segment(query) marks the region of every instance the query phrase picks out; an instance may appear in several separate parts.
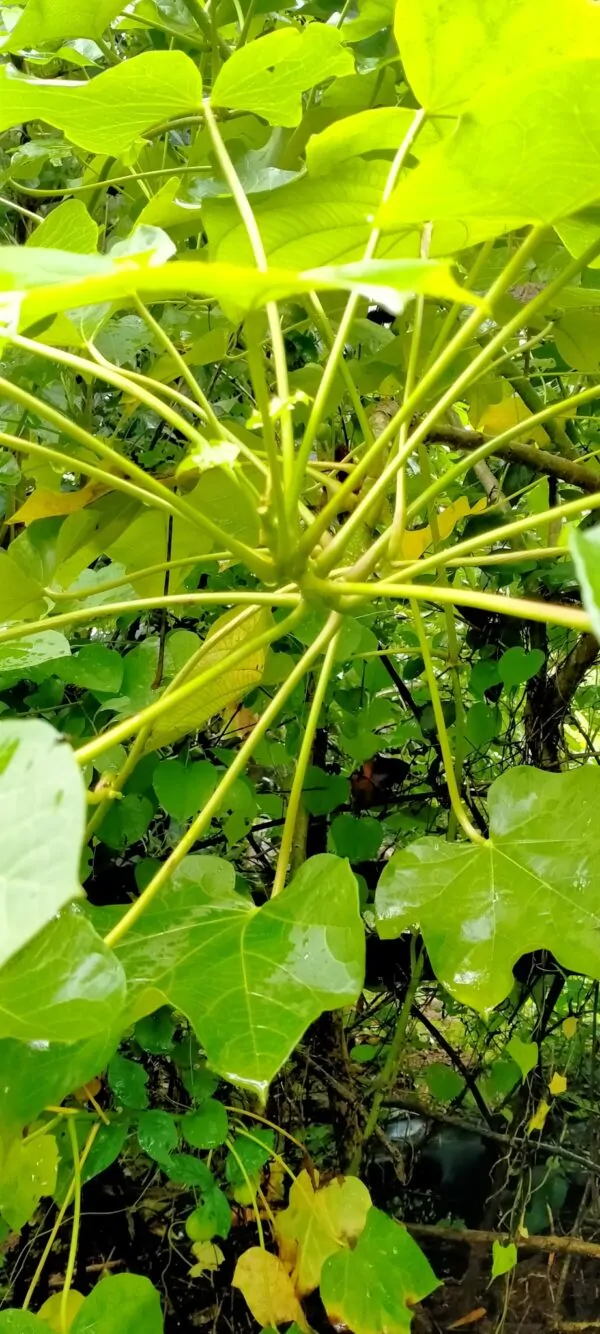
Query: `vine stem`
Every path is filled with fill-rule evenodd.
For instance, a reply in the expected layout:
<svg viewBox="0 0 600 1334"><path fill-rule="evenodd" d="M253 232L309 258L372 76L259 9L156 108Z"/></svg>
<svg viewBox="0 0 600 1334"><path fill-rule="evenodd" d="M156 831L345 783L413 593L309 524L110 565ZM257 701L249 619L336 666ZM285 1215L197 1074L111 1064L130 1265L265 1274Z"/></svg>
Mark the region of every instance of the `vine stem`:
<svg viewBox="0 0 600 1334"><path fill-rule="evenodd" d="M393 1086L396 1080L404 1047L406 1032L416 994L422 973L424 959L423 950L417 958L414 935L411 939L411 955L412 961L411 978L402 1005L383 1069L378 1080L369 1114L359 1142L354 1151L348 1170L350 1175L357 1175L360 1170L364 1149L377 1127L383 1103L389 1091Z"/></svg>
<svg viewBox="0 0 600 1334"><path fill-rule="evenodd" d="M178 350L168 334L154 317L139 296L135 294L133 300L138 311L163 348L169 355L204 414L211 428L220 439L228 434L216 415L213 408L194 376L185 359Z"/></svg>
<svg viewBox="0 0 600 1334"><path fill-rule="evenodd" d="M291 486L294 467L294 444L287 362L284 339L276 302L270 301L265 305L272 345L278 395L281 407L282 468L283 472L281 483L283 490L284 513L289 521L290 509L286 504L286 493ZM251 205L239 179L220 132L208 100L205 100L204 107L207 127L220 165L230 189L246 231L257 267L262 272L267 272L269 267L261 236ZM287 525L283 523L279 528L279 540L282 553L287 549L288 541Z"/></svg>
<svg viewBox="0 0 600 1334"><path fill-rule="evenodd" d="M331 348L317 391L296 461L294 473L294 495L296 500L300 493L306 466L309 460L318 428L322 419L329 395L339 364L343 357L345 345L360 299L357 294L352 294L348 300ZM395 155L388 174L381 201L382 206L391 195L401 170L426 118L425 110L419 109ZM372 227L363 258L366 262L373 257L381 234L380 228Z"/></svg>
<svg viewBox="0 0 600 1334"><path fill-rule="evenodd" d="M27 1310L29 1306L46 1263L51 1253L57 1235L65 1215L73 1197L75 1186L75 1178L73 1177L62 1204L57 1215L43 1252L30 1283L21 1309ZM78 1159L79 1177L101 1126L101 1122L97 1121L91 1128L82 1152ZM55 1109L61 1113L67 1109Z"/></svg>
<svg viewBox="0 0 600 1334"><path fill-rule="evenodd" d="M126 739L151 723L169 708L186 700L199 689L204 687L240 663L257 649L264 647L291 631L302 615L303 607L299 607L282 622L268 629L242 644L225 657L183 683L168 694L164 692L161 697L78 749L74 756L83 766L114 745ZM219 639L231 631L234 622L230 622L219 631ZM218 644L217 633L209 641L211 648ZM250 615L255 608L251 606L245 614Z"/></svg>
<svg viewBox="0 0 600 1334"><path fill-rule="evenodd" d="M337 628L338 620L336 613L332 613L311 647L306 650L268 705L250 734L243 743L214 793L191 824L169 857L161 866L144 891L105 938L105 943L110 947L114 947L141 917L160 890L170 878L218 810L224 797L251 757L258 741L262 738L279 715L282 706L317 658L327 647L332 636Z"/></svg>
<svg viewBox="0 0 600 1334"><path fill-rule="evenodd" d="M424 295L419 295L416 300L415 309L403 395L404 404L414 390L418 360L421 343L425 304ZM389 537L388 550L391 559L400 551L406 518L406 487L405 464L403 463L398 472L396 480L396 494L393 518ZM421 244L421 258L428 258L431 238L431 224L424 229ZM405 447L409 429L408 417L400 426L398 450L402 451Z"/></svg>
<svg viewBox="0 0 600 1334"><path fill-rule="evenodd" d="M314 739L327 687L333 668L341 627L341 617L338 617L338 628L334 633L328 646L319 674L302 741L290 792L271 896L275 897L284 887L291 855L295 831L307 769L310 761Z"/></svg>
<svg viewBox="0 0 600 1334"><path fill-rule="evenodd" d="M186 568L191 571L196 565L206 562L223 562L231 559L229 551L215 551L173 559L127 572L122 576L102 583L101 588L102 593L108 592L123 586L160 573ZM48 585L43 591L47 596L55 601L60 600L81 600L90 596L90 589L56 589Z"/></svg>
<svg viewBox="0 0 600 1334"><path fill-rule="evenodd" d="M75 1120L69 1119L67 1125L72 1152L74 1169L73 1184L74 1205L72 1231L63 1287L61 1296L59 1322L61 1334L67 1334L68 1329L67 1318L67 1305L75 1268L79 1236L81 1212L81 1167Z"/></svg>
<svg viewBox="0 0 600 1334"><path fill-rule="evenodd" d="M410 604L425 669L444 767L447 786L453 812L456 820L469 840L475 844L485 844L486 840L471 822L463 803L458 784L435 671L418 603L413 599Z"/></svg>
<svg viewBox="0 0 600 1334"><path fill-rule="evenodd" d="M230 1138L226 1138L225 1143L229 1151L236 1162L241 1172L250 1195L253 1207L259 1240L259 1244L263 1252L266 1248L265 1245L264 1232L257 1202L257 1192L252 1183L249 1175L241 1157L237 1152Z"/></svg>

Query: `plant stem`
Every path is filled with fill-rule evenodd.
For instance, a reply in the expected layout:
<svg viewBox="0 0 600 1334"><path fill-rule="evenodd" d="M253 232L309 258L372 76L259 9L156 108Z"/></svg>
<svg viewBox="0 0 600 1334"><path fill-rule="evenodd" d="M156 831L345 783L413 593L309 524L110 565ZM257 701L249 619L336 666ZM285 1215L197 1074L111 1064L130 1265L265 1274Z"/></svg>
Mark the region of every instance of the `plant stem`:
<svg viewBox="0 0 600 1334"><path fill-rule="evenodd" d="M483 590L459 589L453 586L448 588L437 585L428 585L380 582L360 584L349 581L340 586L354 598L352 605L356 606L355 598L372 603L379 597L401 600L417 599L435 603L471 607L497 614L562 626L580 631L589 631L591 627L590 617L580 608L537 600L490 593ZM343 610L351 610L346 603Z"/></svg>
<svg viewBox="0 0 600 1334"><path fill-rule="evenodd" d="M72 1231L64 1282L61 1296L59 1321L61 1334L67 1334L68 1327L67 1318L67 1307L69 1292L72 1285L76 1259L79 1235L81 1211L81 1168L75 1121L71 1119L67 1122L68 1131L72 1152L74 1169L73 1184L74 1206Z"/></svg>
<svg viewBox="0 0 600 1334"><path fill-rule="evenodd" d="M132 298L138 311L158 340L165 351L169 354L178 370L204 414L208 423L219 439L227 435L212 406L199 385L185 359L175 346L172 340L157 320L153 316L141 298L137 294Z"/></svg>
<svg viewBox="0 0 600 1334"><path fill-rule="evenodd" d="M316 659L326 648L337 627L338 617L333 613L311 647L307 649L270 702L250 734L243 743L214 793L199 813L168 858L161 866L144 891L105 938L106 944L113 948L139 919L191 849L219 808L224 797L249 760L258 741L262 738L279 715L282 706Z"/></svg>
<svg viewBox="0 0 600 1334"><path fill-rule="evenodd" d="M415 940L413 935L411 942L411 955L412 959L411 978L402 1005L383 1069L378 1079L370 1111L359 1142L355 1150L348 1170L350 1175L357 1175L360 1170L364 1149L376 1129L384 1100L396 1081L403 1052L407 1028L423 968L424 956L422 951L416 958Z"/></svg>
<svg viewBox="0 0 600 1334"><path fill-rule="evenodd" d="M284 887L291 855L297 818L298 818L306 773L311 757L314 739L327 687L335 661L335 657L341 626L341 617L338 617L338 628L329 644L320 670L303 737L290 792L272 892L272 897L276 896Z"/></svg>
<svg viewBox="0 0 600 1334"><path fill-rule="evenodd" d="M475 829L462 802L456 774L437 681L427 638L418 604L413 598L410 604L425 669L444 767L451 807L456 820L469 840L475 844L482 844L486 841L479 831Z"/></svg>
<svg viewBox="0 0 600 1334"><path fill-rule="evenodd" d="M44 1249L28 1288L23 1304L22 1309L27 1311L46 1263L52 1251L55 1240L65 1215L73 1197L75 1186L75 1178L73 1178L58 1213ZM97 1121L92 1126L78 1162L80 1174L90 1152L95 1139L101 1127L101 1122ZM57 1109L61 1111L65 1109Z"/></svg>
<svg viewBox="0 0 600 1334"><path fill-rule="evenodd" d="M223 562L231 559L229 552L225 551L199 553L195 556L187 556L126 572L123 576L101 583L101 592L104 593L151 576L162 573L168 570L172 571L186 568L191 571L196 565L207 562ZM90 589L57 589L47 586L44 590L46 595L56 601L61 599L76 600L84 599L90 596Z"/></svg>
<svg viewBox="0 0 600 1334"><path fill-rule="evenodd" d="M348 300L322 375L296 461L294 480L294 495L300 494L305 469L310 457L317 431L323 417L333 380L343 357L345 344L358 306L359 296L353 293ZM426 118L426 112L421 109L416 112L408 131L397 151L389 171L381 202L382 206L391 195L401 170ZM363 258L368 261L373 257L381 235L379 227L372 228Z"/></svg>

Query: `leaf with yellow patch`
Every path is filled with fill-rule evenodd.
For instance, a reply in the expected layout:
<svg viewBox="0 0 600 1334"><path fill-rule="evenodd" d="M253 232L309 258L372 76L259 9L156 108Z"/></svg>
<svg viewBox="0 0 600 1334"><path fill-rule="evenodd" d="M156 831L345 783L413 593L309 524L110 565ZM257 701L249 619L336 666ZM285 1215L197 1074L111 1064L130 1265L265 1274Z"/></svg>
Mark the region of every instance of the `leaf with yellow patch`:
<svg viewBox="0 0 600 1334"><path fill-rule="evenodd" d="M303 1170L290 1189L288 1208L279 1213L276 1219L275 1232L281 1259L289 1270L297 1293L301 1297L313 1291L319 1285L323 1263L327 1258L356 1240L362 1231L371 1205L370 1195L365 1185L357 1178L349 1176L335 1179L322 1188L315 1191L308 1172Z"/></svg>
<svg viewBox="0 0 600 1334"><path fill-rule="evenodd" d="M562 1022L562 1027L563 1035L568 1039L572 1039L576 1034L578 1027L578 1019L574 1016L569 1016Z"/></svg>
<svg viewBox="0 0 600 1334"><path fill-rule="evenodd" d="M528 1129L528 1133L538 1130L541 1131L544 1127L547 1116L550 1109L548 1102L542 1099L539 1103L534 1113L529 1122Z"/></svg>
<svg viewBox="0 0 600 1334"><path fill-rule="evenodd" d="M196 731L208 720L221 712L231 702L240 700L259 683L264 668L266 651L263 647L250 652L247 659L231 670L224 669L223 674L205 686L199 685L197 690L184 700L169 707L158 718L149 736L145 749L146 753L173 742L184 736ZM214 623L205 642L196 670L199 675L226 658L228 654L268 629L271 614L265 609L259 609L241 624L234 627L217 639L217 635L239 612L227 612Z"/></svg>
<svg viewBox="0 0 600 1334"><path fill-rule="evenodd" d="M52 491L39 486L29 495L24 503L7 521L11 524L21 524L26 526L39 519L62 516L77 512L107 492L107 486L90 483L78 490L69 492Z"/></svg>
<svg viewBox="0 0 600 1334"><path fill-rule="evenodd" d="M253 1247L242 1254L236 1265L232 1285L241 1291L251 1312L261 1326L278 1325L296 1321L302 1330L307 1330L307 1325L290 1276L281 1260L276 1256L259 1247Z"/></svg>
<svg viewBox="0 0 600 1334"><path fill-rule="evenodd" d="M189 1278L200 1278L217 1270L225 1260L224 1253L218 1245L211 1241L193 1242L192 1250L197 1262L189 1269Z"/></svg>
<svg viewBox="0 0 600 1334"><path fill-rule="evenodd" d="M567 1089L567 1080L565 1076L557 1072L555 1072L549 1084L549 1092L554 1096L559 1096L565 1093Z"/></svg>
<svg viewBox="0 0 600 1334"><path fill-rule="evenodd" d="M439 513L437 517L437 528L440 539L445 540L452 532L458 522L469 515L480 513L486 509L487 501L483 498L471 507L467 498L463 496ZM399 559L412 561L420 559L429 546L433 543L434 538L431 526L427 525L421 528L407 531L403 535L398 554Z"/></svg>
<svg viewBox="0 0 600 1334"><path fill-rule="evenodd" d="M322 1300L330 1320L337 1326L346 1326L356 1334L409 1334L412 1316L412 1307L440 1285L426 1257L406 1229L375 1207L368 1214L365 1226L355 1248L338 1251L327 1259L323 1267L320 1290Z"/></svg>
<svg viewBox="0 0 600 1334"><path fill-rule="evenodd" d="M64 1314L64 1323L63 1323L62 1300L62 1292L56 1293L49 1297L42 1306L38 1314L40 1319L44 1320L54 1334L67 1334L71 1327L85 1299L81 1293L74 1289L70 1289L67 1295Z"/></svg>
<svg viewBox="0 0 600 1334"><path fill-rule="evenodd" d="M517 394L511 394L502 398L501 402L489 404L478 421L472 423L480 430L490 435L497 435L527 420L532 414L523 401ZM529 433L529 439L542 446L548 446L548 437L543 427L538 426L531 429Z"/></svg>

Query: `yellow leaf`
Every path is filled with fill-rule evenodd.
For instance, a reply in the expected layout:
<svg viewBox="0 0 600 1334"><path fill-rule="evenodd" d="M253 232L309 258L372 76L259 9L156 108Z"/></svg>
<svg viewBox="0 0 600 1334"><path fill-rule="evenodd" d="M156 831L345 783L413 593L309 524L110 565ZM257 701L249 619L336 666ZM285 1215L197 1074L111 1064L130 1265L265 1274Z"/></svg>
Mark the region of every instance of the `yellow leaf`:
<svg viewBox="0 0 600 1334"><path fill-rule="evenodd" d="M440 539L445 539L450 535L457 523L468 515L482 512L488 506L485 496L471 508L467 498L463 496L437 515L437 527ZM399 559L411 561L420 559L426 550L434 540L431 527L427 525L421 528L407 531L403 535L398 554Z"/></svg>
<svg viewBox="0 0 600 1334"><path fill-rule="evenodd" d="M567 1088L567 1080L565 1076L555 1072L549 1084L549 1091L553 1096L558 1096L566 1092Z"/></svg>
<svg viewBox="0 0 600 1334"><path fill-rule="evenodd" d="M11 524L21 524L28 525L38 519L67 515L77 512L107 492L107 487L97 483L90 483L80 489L72 492L53 491L38 486L28 497L24 503L7 521Z"/></svg>
<svg viewBox="0 0 600 1334"><path fill-rule="evenodd" d="M550 1108L548 1103L542 1099L538 1105L534 1114L530 1120L528 1128L529 1134L535 1130L542 1130Z"/></svg>
<svg viewBox="0 0 600 1334"><path fill-rule="evenodd" d="M303 1170L291 1187L288 1208L277 1215L275 1226L275 1233L281 1259L290 1271L294 1287L301 1297L313 1291L319 1285L323 1263L327 1258L356 1240L362 1231L371 1205L370 1195L365 1185L357 1178L349 1176L336 1178L323 1188L315 1191L307 1171Z"/></svg>
<svg viewBox="0 0 600 1334"><path fill-rule="evenodd" d="M189 1269L189 1276L195 1278L201 1278L204 1274L216 1271L224 1261L225 1257L219 1246L210 1241L192 1243L192 1250L197 1262Z"/></svg>
<svg viewBox="0 0 600 1334"><path fill-rule="evenodd" d="M261 1326L276 1326L294 1321L305 1331L307 1326L303 1311L294 1291L292 1281L282 1261L276 1256L258 1247L253 1247L243 1253L237 1263L232 1284L241 1291L253 1315Z"/></svg>
<svg viewBox="0 0 600 1334"><path fill-rule="evenodd" d="M53 1334L67 1334L76 1316L84 1301L84 1296L74 1289L70 1289L66 1301L66 1313L64 1327L61 1321L62 1292L54 1294L46 1300L38 1313L39 1318L46 1322Z"/></svg>
<svg viewBox="0 0 600 1334"><path fill-rule="evenodd" d="M487 407L477 423L478 429L490 435L497 435L510 428L527 420L532 414L520 397L515 394L509 394L498 403L493 403ZM542 427L538 426L532 429L529 435L530 439L543 446L548 444L548 436Z"/></svg>
<svg viewBox="0 0 600 1334"><path fill-rule="evenodd" d="M230 670L225 669L222 674L205 686L201 685L184 700L169 707L158 717L146 743L145 753L170 744L187 734L195 732L209 719L222 712L229 703L240 700L260 682L264 667L266 651L264 647L250 653L247 659ZM236 648L268 629L271 615L267 609L259 609L243 623L220 637L217 643L212 643L216 635L238 612L226 612L215 622L204 644L196 669L197 675L218 663Z"/></svg>
<svg viewBox="0 0 600 1334"><path fill-rule="evenodd" d="M448 1326L448 1330L454 1330L472 1325L479 1322L486 1316L487 1312L486 1308L480 1306L472 1310L467 1314Z"/></svg>
<svg viewBox="0 0 600 1334"><path fill-rule="evenodd" d="M573 1016L569 1016L562 1022L562 1029L564 1036L568 1039L572 1039L575 1035L578 1028L578 1022L577 1018Z"/></svg>

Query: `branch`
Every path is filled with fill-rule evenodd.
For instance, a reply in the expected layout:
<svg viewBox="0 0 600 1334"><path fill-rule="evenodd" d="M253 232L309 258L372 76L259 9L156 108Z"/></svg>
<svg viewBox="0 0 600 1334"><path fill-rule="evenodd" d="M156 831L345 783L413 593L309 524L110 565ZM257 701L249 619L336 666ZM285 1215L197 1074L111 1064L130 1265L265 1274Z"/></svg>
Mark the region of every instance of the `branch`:
<svg viewBox="0 0 600 1334"><path fill-rule="evenodd" d="M512 1236L509 1233L466 1228L458 1228L442 1224L421 1224L405 1223L404 1225L411 1234L460 1243L491 1245L496 1241L503 1243L512 1242L519 1248L539 1250L548 1253L577 1254L600 1259L600 1244L584 1240L570 1235L566 1236L547 1235Z"/></svg>
<svg viewBox="0 0 600 1334"><path fill-rule="evenodd" d="M586 492L594 493L600 490L600 475L578 461L553 454L534 445L521 442L514 442L500 447L495 453L509 462L524 463L534 471L553 476ZM454 449L474 450L493 439L481 432L451 426L433 427L426 438L430 441L445 444Z"/></svg>

